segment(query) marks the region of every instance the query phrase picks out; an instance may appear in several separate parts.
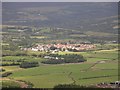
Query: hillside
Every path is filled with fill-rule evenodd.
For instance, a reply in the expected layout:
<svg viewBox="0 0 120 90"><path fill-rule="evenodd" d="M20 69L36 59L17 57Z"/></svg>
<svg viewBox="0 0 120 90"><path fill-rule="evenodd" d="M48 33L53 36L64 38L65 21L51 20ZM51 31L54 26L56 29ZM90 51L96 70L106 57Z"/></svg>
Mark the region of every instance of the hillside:
<svg viewBox="0 0 120 90"><path fill-rule="evenodd" d="M22 25L27 26L33 30L34 28L38 29L36 31L32 32L28 30L27 34L30 33L30 37L32 34L32 37L39 37L43 36L44 37L49 37L44 39L51 40L72 40L70 39L83 41L100 42L101 40L104 41L117 41L118 35L118 28L117 26L118 22L117 7L117 3L71 3L56 3L58 2L51 3L45 2L47 3L40 2L42 3L32 3L28 2L24 3L20 2L12 3L5 3L4 1L3 6L3 25L13 25L20 26ZM41 29L42 27L42 31Z"/></svg>
<svg viewBox="0 0 120 90"><path fill-rule="evenodd" d="M22 3L10 3L4 2L2 10L3 10L2 21L3 25L1 25L2 29L1 33L2 35L2 42L0 45L2 48L2 56L0 66L1 64L0 70L2 78L0 80L3 83L2 88L50 88L66 86L73 85L71 86L86 88L90 87L97 88L111 88L120 87L118 80L118 51L119 51L118 47L119 45L117 41L118 37L118 22L117 7L117 3L37 3L30 3L26 2Z"/></svg>
<svg viewBox="0 0 120 90"><path fill-rule="evenodd" d="M108 32L117 32L112 28L116 25L117 15L117 3L22 3L18 2L14 3L5 3L4 1L3 6L3 24L25 25L41 27L43 26L54 27L58 27L70 29L75 29L83 31L90 30Z"/></svg>

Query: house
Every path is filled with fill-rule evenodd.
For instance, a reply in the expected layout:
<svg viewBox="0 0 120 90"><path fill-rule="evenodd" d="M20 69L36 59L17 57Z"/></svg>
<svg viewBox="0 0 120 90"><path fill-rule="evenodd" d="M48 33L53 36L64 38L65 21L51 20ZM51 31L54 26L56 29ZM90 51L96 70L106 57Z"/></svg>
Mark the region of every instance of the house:
<svg viewBox="0 0 120 90"><path fill-rule="evenodd" d="M30 50L34 51L38 51L38 49L37 48L33 48Z"/></svg>

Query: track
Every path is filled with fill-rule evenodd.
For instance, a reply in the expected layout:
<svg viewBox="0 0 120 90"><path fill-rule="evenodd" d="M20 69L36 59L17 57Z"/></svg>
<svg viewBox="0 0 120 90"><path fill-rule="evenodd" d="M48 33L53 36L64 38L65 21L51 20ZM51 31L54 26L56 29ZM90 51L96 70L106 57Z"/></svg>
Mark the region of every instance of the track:
<svg viewBox="0 0 120 90"><path fill-rule="evenodd" d="M98 61L94 63L89 67L86 69L81 71L87 71L95 66L103 61L108 62L115 61L117 59L114 59L110 60L104 60Z"/></svg>
<svg viewBox="0 0 120 90"><path fill-rule="evenodd" d="M76 83L75 79L71 76L72 72L71 71L68 75L69 79L70 77L73 82L72 84L76 84Z"/></svg>

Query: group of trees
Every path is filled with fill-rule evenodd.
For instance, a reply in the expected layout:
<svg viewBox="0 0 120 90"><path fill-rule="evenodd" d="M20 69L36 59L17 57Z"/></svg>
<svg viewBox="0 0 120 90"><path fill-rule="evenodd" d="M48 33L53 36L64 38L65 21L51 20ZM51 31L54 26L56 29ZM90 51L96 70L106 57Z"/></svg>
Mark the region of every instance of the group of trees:
<svg viewBox="0 0 120 90"><path fill-rule="evenodd" d="M64 60L58 59L59 60L53 59L49 59L51 60L42 61L42 63L47 64L60 64L64 63Z"/></svg>
<svg viewBox="0 0 120 90"><path fill-rule="evenodd" d="M57 84L59 85L55 85L53 89L56 90L63 89L61 90L65 89L66 90L67 88L71 90L79 89L80 90L92 90L96 88L97 87L92 85L90 86L85 86L74 84ZM103 87L102 89L98 88L101 90L103 90ZM111 88L110 90L112 90ZM106 89L105 88L105 90L106 90Z"/></svg>
<svg viewBox="0 0 120 90"><path fill-rule="evenodd" d="M51 54L50 57L53 57L47 60L41 62L45 64L55 64L68 63L77 63L86 61L86 60L82 55L72 54L61 55L55 54Z"/></svg>
<svg viewBox="0 0 120 90"><path fill-rule="evenodd" d="M38 67L39 65L39 63L37 62L23 62L20 64L20 68L25 68Z"/></svg>
<svg viewBox="0 0 120 90"><path fill-rule="evenodd" d="M11 66L16 65L20 65L20 62L3 62L1 63L0 64L2 66Z"/></svg>
<svg viewBox="0 0 120 90"><path fill-rule="evenodd" d="M113 90L113 88L100 88L99 86L99 88L93 85L89 86L85 86L73 84L57 84L59 85L55 85L53 89L54 90L67 90L65 89L73 90L77 90L75 89L82 90Z"/></svg>
<svg viewBox="0 0 120 90"><path fill-rule="evenodd" d="M74 84L57 84L59 85L54 86L54 90L56 90L58 88L85 88L85 86L82 86Z"/></svg>

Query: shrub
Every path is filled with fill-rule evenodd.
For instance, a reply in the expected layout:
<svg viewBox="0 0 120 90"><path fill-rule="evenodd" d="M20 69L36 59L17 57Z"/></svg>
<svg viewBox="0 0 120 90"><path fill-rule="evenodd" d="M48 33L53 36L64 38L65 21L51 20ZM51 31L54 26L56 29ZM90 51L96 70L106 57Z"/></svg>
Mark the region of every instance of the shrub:
<svg viewBox="0 0 120 90"><path fill-rule="evenodd" d="M68 63L77 63L86 61L86 60L82 55L72 54L61 55L56 54L52 54L48 55L52 58L47 59L49 60L43 61L40 63L49 64L55 64ZM56 58L57 56L57 60Z"/></svg>
<svg viewBox="0 0 120 90"><path fill-rule="evenodd" d="M58 88L85 88L87 87L83 86L72 84L59 84L55 86L54 85L54 90L56 90Z"/></svg>
<svg viewBox="0 0 120 90"><path fill-rule="evenodd" d="M12 74L12 72L6 72L2 74L2 77L6 77Z"/></svg>
<svg viewBox="0 0 120 90"><path fill-rule="evenodd" d="M75 89L82 90L114 90L111 88L98 88L95 86L84 86L73 84L59 84L53 87L55 88L52 89L57 90L67 90L65 89L72 90L77 90Z"/></svg>
<svg viewBox="0 0 120 90"><path fill-rule="evenodd" d="M39 63L37 62L23 62L20 64L20 68L28 68L35 67L39 66Z"/></svg>
<svg viewBox="0 0 120 90"><path fill-rule="evenodd" d="M9 63L5 62L5 64L3 61L1 65L0 63L0 65L5 66L11 66L16 65L20 65L20 63L18 62L13 62Z"/></svg>
<svg viewBox="0 0 120 90"><path fill-rule="evenodd" d="M51 59L49 60L43 61L40 63L49 64L60 64L64 63L64 60L59 60L61 59L57 60L55 59Z"/></svg>
<svg viewBox="0 0 120 90"><path fill-rule="evenodd" d="M4 72L5 70L6 69L0 68L0 72Z"/></svg>

